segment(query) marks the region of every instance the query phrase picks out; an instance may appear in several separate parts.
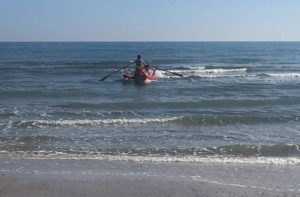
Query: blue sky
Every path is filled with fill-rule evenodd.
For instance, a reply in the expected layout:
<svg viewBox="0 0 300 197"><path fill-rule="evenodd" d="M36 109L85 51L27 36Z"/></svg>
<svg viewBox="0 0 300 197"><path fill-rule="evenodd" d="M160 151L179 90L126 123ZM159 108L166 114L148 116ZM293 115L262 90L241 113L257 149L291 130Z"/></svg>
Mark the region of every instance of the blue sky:
<svg viewBox="0 0 300 197"><path fill-rule="evenodd" d="M0 0L0 41L300 41L300 0Z"/></svg>

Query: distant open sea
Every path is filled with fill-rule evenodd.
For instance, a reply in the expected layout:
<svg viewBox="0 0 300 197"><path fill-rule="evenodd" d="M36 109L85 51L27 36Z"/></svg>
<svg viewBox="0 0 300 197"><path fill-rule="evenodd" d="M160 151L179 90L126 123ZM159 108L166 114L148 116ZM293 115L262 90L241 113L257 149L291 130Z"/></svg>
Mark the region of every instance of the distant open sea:
<svg viewBox="0 0 300 197"><path fill-rule="evenodd" d="M172 161L193 162L273 163L278 164L300 164L300 42L144 42L133 43L129 42L51 43L9 43L0 43L0 157L14 158L119 160L124 161L152 161L167 162ZM98 80L134 60L137 54L141 54L143 59L160 68L183 74L183 78L158 70L159 80L144 86L138 86L133 83L123 83L121 71L102 82Z"/></svg>

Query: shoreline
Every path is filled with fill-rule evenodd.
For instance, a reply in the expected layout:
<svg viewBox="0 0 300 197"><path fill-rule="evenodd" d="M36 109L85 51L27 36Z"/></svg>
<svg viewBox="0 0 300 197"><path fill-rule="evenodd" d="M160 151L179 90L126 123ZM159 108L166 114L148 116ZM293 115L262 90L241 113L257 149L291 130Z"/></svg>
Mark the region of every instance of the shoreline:
<svg viewBox="0 0 300 197"><path fill-rule="evenodd" d="M81 160L63 160L7 159L2 158L0 161L0 196L6 197L31 196L99 196L191 196L300 196L300 165L248 164L193 163L191 162L184 163L178 162L140 162Z"/></svg>

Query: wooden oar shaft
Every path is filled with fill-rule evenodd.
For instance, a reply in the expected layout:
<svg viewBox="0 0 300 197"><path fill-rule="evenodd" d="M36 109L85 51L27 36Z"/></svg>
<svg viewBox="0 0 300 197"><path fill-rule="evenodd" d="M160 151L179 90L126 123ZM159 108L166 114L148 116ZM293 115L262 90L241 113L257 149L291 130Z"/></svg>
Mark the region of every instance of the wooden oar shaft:
<svg viewBox="0 0 300 197"><path fill-rule="evenodd" d="M183 77L183 75L178 73L172 72L164 69L156 68L156 69L164 71L178 76Z"/></svg>
<svg viewBox="0 0 300 197"><path fill-rule="evenodd" d="M127 65L118 70L117 70L110 74L100 79L99 80L99 81L103 81L112 75L127 67L132 64L134 63L131 63Z"/></svg>

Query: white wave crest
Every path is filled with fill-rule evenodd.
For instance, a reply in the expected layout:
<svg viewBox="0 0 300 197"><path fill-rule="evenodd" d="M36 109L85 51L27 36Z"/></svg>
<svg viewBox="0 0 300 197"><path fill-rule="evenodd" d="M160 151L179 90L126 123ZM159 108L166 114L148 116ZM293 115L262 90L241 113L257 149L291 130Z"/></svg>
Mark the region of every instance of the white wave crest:
<svg viewBox="0 0 300 197"><path fill-rule="evenodd" d="M203 70L207 67L203 66L186 66L182 67L185 68L183 70L189 69L190 70Z"/></svg>
<svg viewBox="0 0 300 197"><path fill-rule="evenodd" d="M267 73L265 74L271 77L284 78L295 78L300 77L300 73L298 72L296 73Z"/></svg>
<svg viewBox="0 0 300 197"><path fill-rule="evenodd" d="M179 73L185 76L183 77L199 77L208 78L227 77L231 77L244 76L247 71L247 68L207 68L203 66L184 66L183 69L172 69L168 71L178 73ZM178 76L173 75L169 73L162 71L161 72L159 75L160 78L178 78Z"/></svg>
<svg viewBox="0 0 300 197"><path fill-rule="evenodd" d="M8 151L0 151L0 158L8 157L14 159L40 159L71 160L88 160L111 161L123 161L146 162L176 162L209 163L232 164L261 164L284 165L300 165L300 159L297 157L234 157L217 157L213 156L209 157L185 156L142 156L120 155L107 155L95 152L87 152L90 154L79 154L59 152L47 151L35 151L31 152L27 151L18 151L14 152Z"/></svg>
<svg viewBox="0 0 300 197"><path fill-rule="evenodd" d="M158 123L165 123L171 121L178 120L182 118L182 115L181 117L177 117L159 118L138 118L128 119L124 118L118 119L110 119L90 120L86 120L88 119L82 120L26 120L20 121L17 125L38 126L52 125L53 126L89 126L111 124L137 124Z"/></svg>

